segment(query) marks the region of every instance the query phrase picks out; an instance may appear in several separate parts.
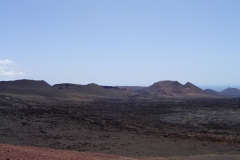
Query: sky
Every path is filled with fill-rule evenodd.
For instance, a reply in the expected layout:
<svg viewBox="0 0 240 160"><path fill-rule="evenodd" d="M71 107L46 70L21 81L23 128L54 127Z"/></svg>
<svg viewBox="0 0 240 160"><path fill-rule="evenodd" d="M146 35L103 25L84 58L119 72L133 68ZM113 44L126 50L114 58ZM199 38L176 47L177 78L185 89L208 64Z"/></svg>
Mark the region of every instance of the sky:
<svg viewBox="0 0 240 160"><path fill-rule="evenodd" d="M240 76L239 72L240 66L240 0L234 0L68 0L0 0L0 81L22 79L44 80L50 84L65 83L72 83L81 84L96 83L102 85L127 85L148 86L158 81L165 80L176 80L182 83L190 82L199 86L240 86Z"/></svg>

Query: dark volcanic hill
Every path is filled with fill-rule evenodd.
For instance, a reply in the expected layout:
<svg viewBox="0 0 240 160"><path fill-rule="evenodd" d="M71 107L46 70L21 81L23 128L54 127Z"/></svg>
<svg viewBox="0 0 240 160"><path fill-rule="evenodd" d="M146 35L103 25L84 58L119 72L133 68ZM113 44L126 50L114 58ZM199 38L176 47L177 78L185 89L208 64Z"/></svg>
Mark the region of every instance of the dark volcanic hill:
<svg viewBox="0 0 240 160"><path fill-rule="evenodd" d="M50 85L46 82L42 80L41 81L31 80L17 80L15 81L0 81L0 94L5 94L18 95L25 96L23 95L34 96L41 96L50 98L57 97L62 97L66 96L58 92Z"/></svg>
<svg viewBox="0 0 240 160"><path fill-rule="evenodd" d="M205 89L204 91L211 94L215 95L219 95L220 93L214 90L210 89Z"/></svg>
<svg viewBox="0 0 240 160"><path fill-rule="evenodd" d="M82 85L66 83L62 83L64 84L57 84L53 86L56 89L60 90L60 91L69 95L72 97L83 99L87 99L104 98L124 99L135 98L143 98L149 95L148 94L148 93L140 91L133 91L135 90L121 88L109 86L101 86L93 83L86 85Z"/></svg>
<svg viewBox="0 0 240 160"><path fill-rule="evenodd" d="M214 95L208 93L196 86L189 82L183 85L177 81L171 81L167 80L169 81L161 81L157 82L150 86L145 89L145 91L155 94L156 96L165 97L180 97L185 98L192 97L201 98L210 97L214 97Z"/></svg>
<svg viewBox="0 0 240 160"><path fill-rule="evenodd" d="M240 90L236 88L228 88L220 92L220 96L221 95L228 97L240 97Z"/></svg>

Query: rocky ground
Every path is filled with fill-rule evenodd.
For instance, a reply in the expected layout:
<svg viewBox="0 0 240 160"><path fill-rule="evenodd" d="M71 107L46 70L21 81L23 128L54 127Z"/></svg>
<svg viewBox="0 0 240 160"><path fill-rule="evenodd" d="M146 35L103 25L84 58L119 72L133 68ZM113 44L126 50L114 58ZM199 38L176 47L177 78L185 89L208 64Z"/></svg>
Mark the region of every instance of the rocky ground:
<svg viewBox="0 0 240 160"><path fill-rule="evenodd" d="M177 100L162 100L158 102L125 101L117 100L97 100L93 102L76 102L72 101L64 102L44 100L38 101L37 100L31 101L15 97L2 95L0 98L0 143L30 146L35 146L49 148L78 151L102 153L134 157L167 157L186 156L208 155L229 156L236 156L240 155L240 120L239 116L240 110L240 99L217 99ZM0 148L0 151L4 149Z"/></svg>

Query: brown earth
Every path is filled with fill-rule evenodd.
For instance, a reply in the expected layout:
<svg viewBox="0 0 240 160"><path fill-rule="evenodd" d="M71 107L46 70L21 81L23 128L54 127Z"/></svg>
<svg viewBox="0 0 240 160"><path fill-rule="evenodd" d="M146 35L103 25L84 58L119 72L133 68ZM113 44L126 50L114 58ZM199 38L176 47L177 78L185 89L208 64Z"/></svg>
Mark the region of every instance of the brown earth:
<svg viewBox="0 0 240 160"><path fill-rule="evenodd" d="M235 160L240 159L240 155L204 155L176 157L129 157L117 155L104 154L96 153L82 152L74 151L70 151L53 149L36 147L22 146L11 145L5 144L0 144L0 160Z"/></svg>

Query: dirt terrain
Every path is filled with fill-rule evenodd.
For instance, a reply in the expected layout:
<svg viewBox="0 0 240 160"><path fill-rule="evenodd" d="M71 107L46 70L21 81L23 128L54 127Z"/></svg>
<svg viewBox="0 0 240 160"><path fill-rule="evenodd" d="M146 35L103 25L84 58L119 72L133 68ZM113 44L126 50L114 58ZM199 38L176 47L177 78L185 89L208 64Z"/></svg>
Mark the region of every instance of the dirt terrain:
<svg viewBox="0 0 240 160"><path fill-rule="evenodd" d="M31 100L12 96L0 95L0 143L40 147L88 152L101 153L116 155L135 157L165 157L188 156L211 155L223 156L240 155L240 120L239 116L240 108L240 99L199 99L191 100L163 99L158 102L115 100L100 99L90 102L60 101L62 102L47 99Z"/></svg>
<svg viewBox="0 0 240 160"><path fill-rule="evenodd" d="M17 159L32 160L47 160L45 159L52 160L217 160L233 160L240 159L240 155L205 155L187 156L165 157L129 157L118 155L105 154L97 153L83 152L75 151L59 150L46 148L34 147L24 146L20 146L4 144L0 144L0 160L13 160Z"/></svg>

